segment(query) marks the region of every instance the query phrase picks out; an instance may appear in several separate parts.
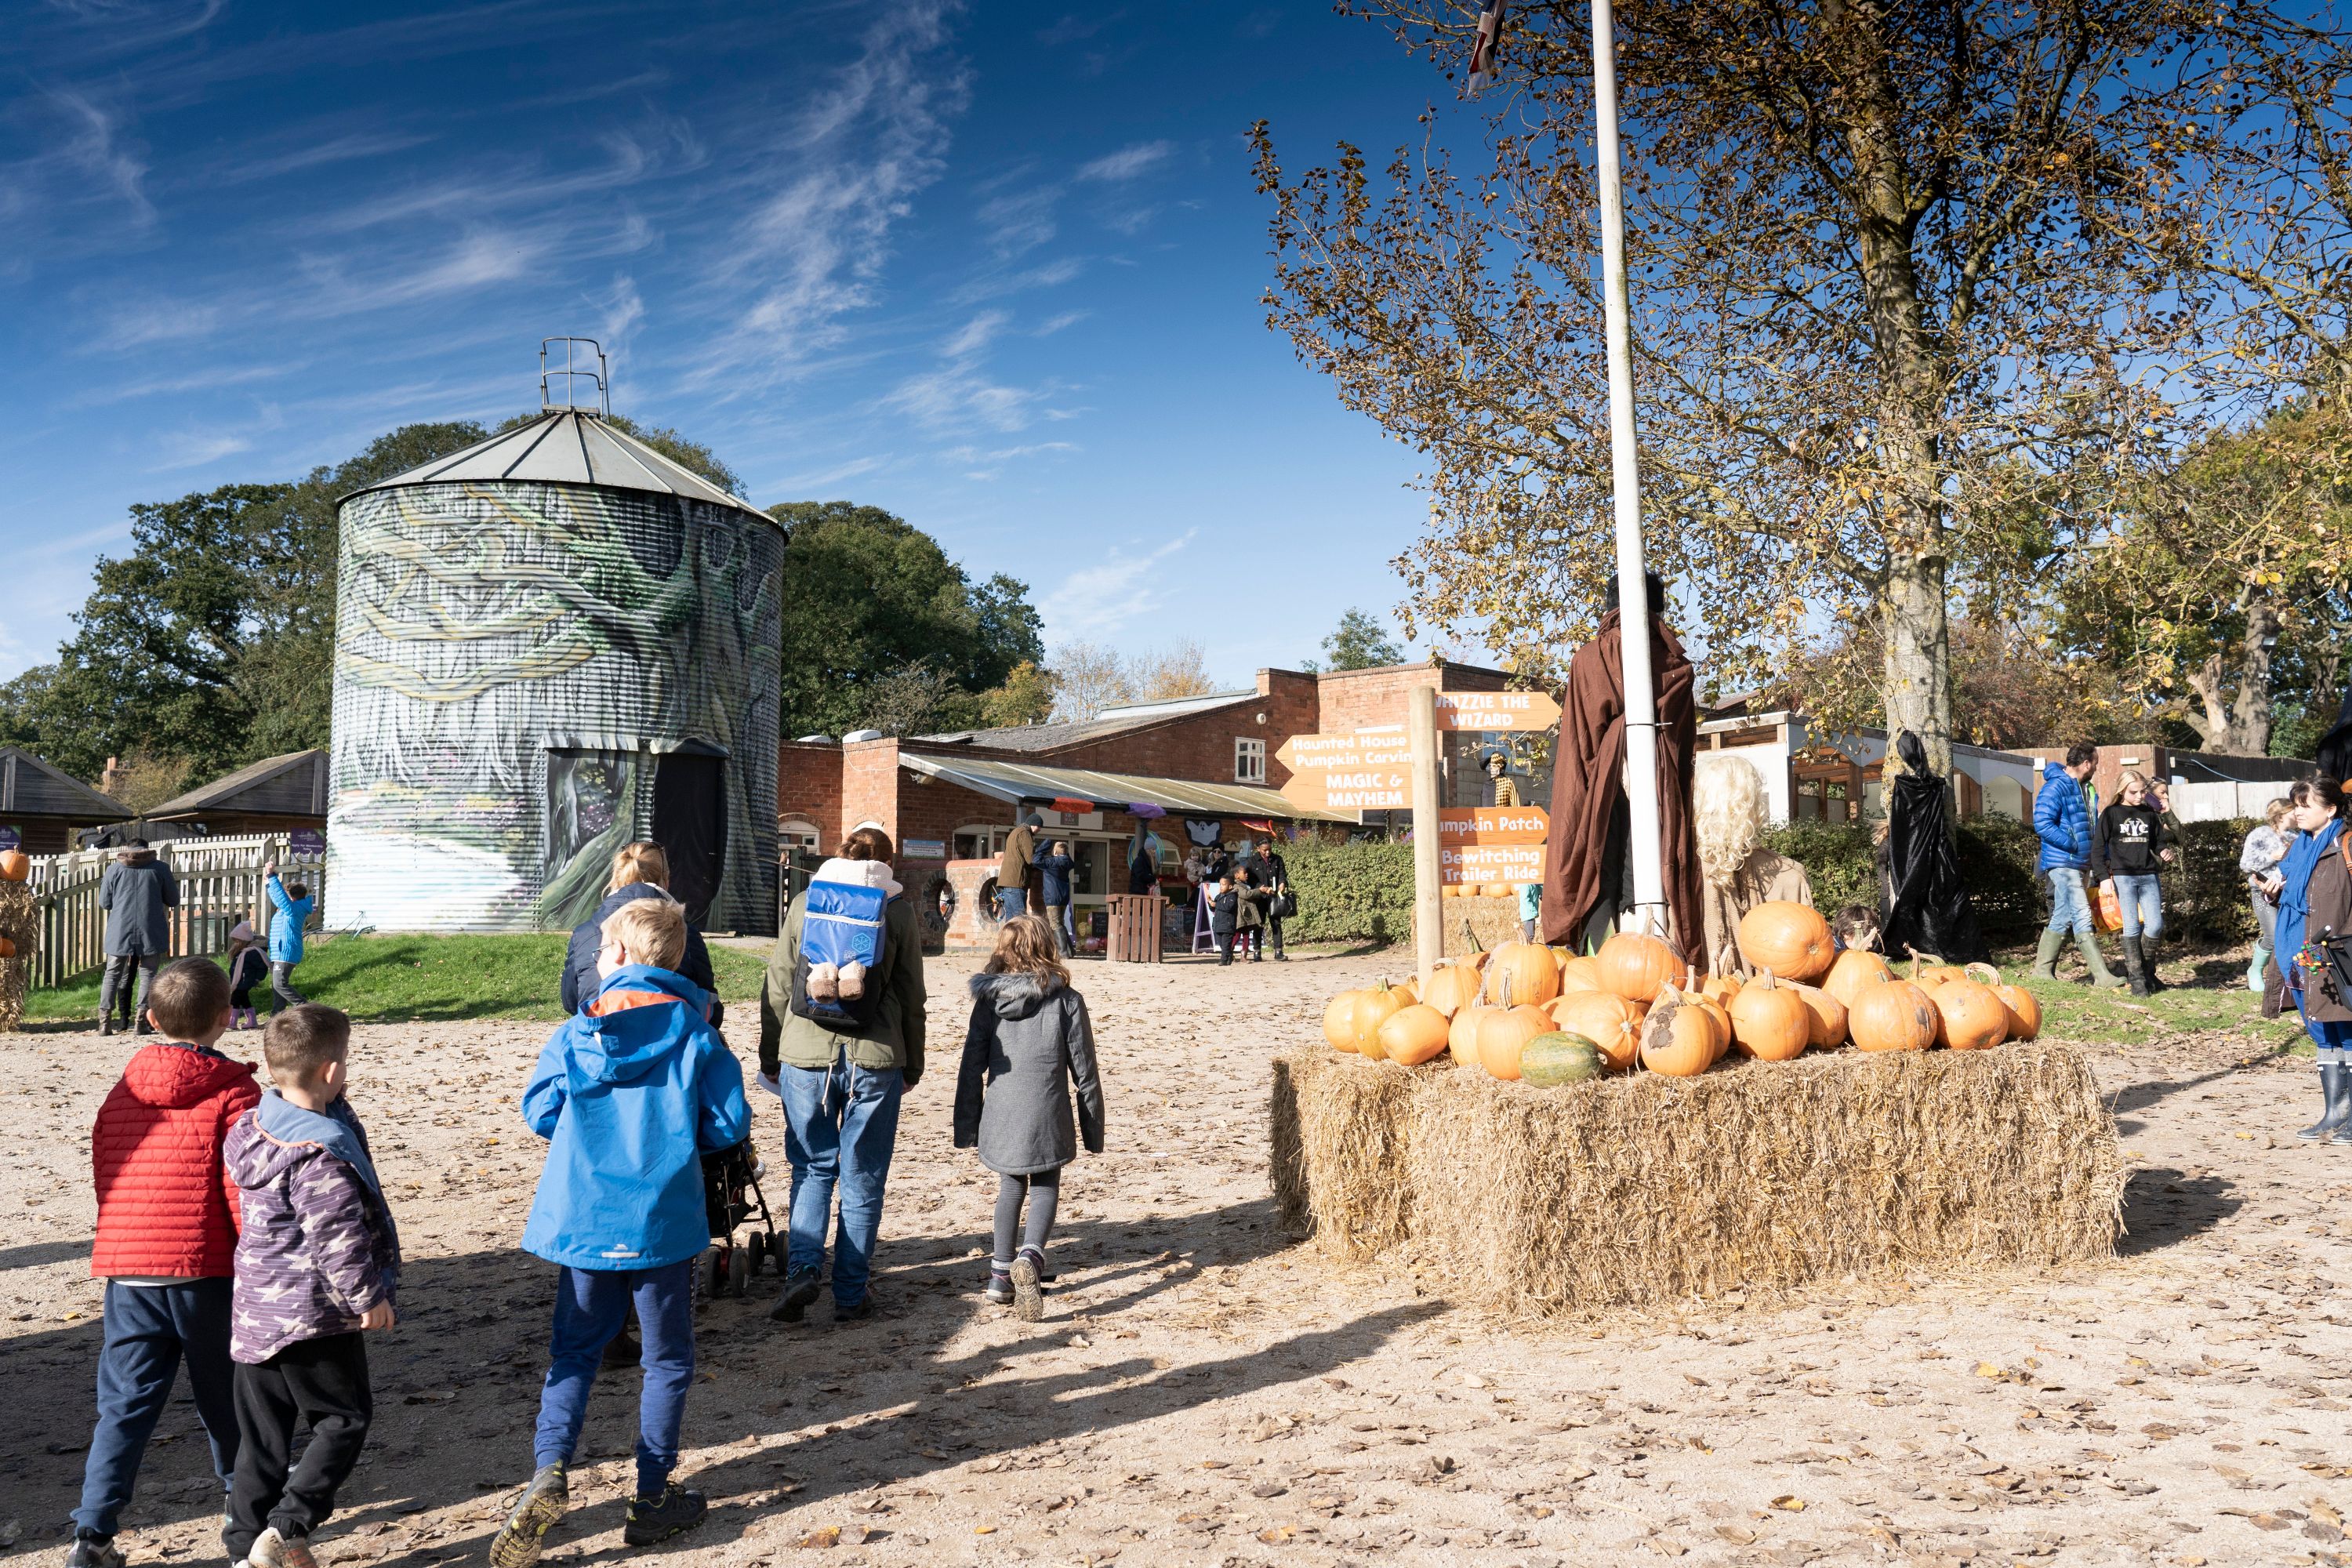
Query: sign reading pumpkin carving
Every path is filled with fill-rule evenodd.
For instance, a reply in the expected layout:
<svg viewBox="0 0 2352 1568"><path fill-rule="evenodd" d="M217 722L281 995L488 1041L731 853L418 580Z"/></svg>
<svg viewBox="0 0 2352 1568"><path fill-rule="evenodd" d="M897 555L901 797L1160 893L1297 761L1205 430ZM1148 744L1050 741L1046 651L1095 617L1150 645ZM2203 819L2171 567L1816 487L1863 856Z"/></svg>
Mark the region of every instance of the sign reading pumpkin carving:
<svg viewBox="0 0 2352 1568"><path fill-rule="evenodd" d="M1392 727L1342 733L1294 735L1278 748L1275 756L1292 773L1280 792L1300 808L1344 811L1409 808L1412 803L1410 741L1401 727Z"/></svg>

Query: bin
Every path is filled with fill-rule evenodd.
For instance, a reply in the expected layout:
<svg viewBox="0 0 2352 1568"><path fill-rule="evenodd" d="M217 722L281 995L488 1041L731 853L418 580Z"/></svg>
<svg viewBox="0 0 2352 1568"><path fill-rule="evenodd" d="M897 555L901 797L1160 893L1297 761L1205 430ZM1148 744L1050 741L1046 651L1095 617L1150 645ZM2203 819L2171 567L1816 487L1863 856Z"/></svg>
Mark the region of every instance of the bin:
<svg viewBox="0 0 2352 1568"><path fill-rule="evenodd" d="M1155 893L1139 895L1111 894L1108 900L1108 926L1106 956L1108 961L1157 963L1161 962L1162 932L1166 903L1164 897Z"/></svg>

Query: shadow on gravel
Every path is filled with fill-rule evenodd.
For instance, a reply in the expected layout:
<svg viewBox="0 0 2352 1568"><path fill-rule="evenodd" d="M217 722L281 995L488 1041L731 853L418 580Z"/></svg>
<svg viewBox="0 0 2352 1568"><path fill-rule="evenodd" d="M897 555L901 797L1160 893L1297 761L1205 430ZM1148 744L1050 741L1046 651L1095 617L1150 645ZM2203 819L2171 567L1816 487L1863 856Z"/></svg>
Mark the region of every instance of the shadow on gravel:
<svg viewBox="0 0 2352 1568"><path fill-rule="evenodd" d="M1076 1222L1053 1243L1062 1293L1085 1288L1084 1304L1049 1296L1048 1319L997 1344L970 1344L971 1325L1010 1326L1006 1311L978 1301L986 1238L979 1234L887 1238L877 1258L877 1319L835 1328L822 1301L801 1326L774 1325L764 1317L774 1276L755 1282L751 1299L710 1301L697 1318L698 1376L687 1410L687 1444L752 1443L740 1457L690 1465L683 1479L714 1499L709 1521L677 1544L706 1548L732 1540L764 1513L916 1479L958 1464L1087 1436L1328 1373L1371 1352L1400 1330L1444 1309L1442 1301L1415 1301L1204 1363L1177 1367L1139 1353L1085 1367L1029 1364L1083 1336L1108 1347L1129 1309L1180 1287L1212 1291L1202 1275L1285 1248L1270 1198L1166 1219ZM552 1268L517 1251L413 1259L403 1271L401 1327L369 1344L377 1409L366 1458L321 1538L342 1558L407 1568L481 1553L496 1526L496 1502L527 1478L551 1294ZM56 1530L76 1500L91 1417L99 1324L79 1323L8 1341L0 1365L0 1407L17 1414L0 1443L0 1482L25 1532L0 1560L57 1548ZM151 1448L127 1525L136 1529L208 1519L218 1511L203 1439L183 1385ZM600 1378L582 1452L582 1468L629 1452L638 1378L632 1370ZM618 1526L625 1504L603 1487L578 1485L572 1520L551 1545ZM414 1515L470 1503L477 1517L426 1521ZM431 1491L411 1491L426 1462L439 1471ZM803 1435L782 1447L758 1441L790 1431Z"/></svg>
<svg viewBox="0 0 2352 1568"><path fill-rule="evenodd" d="M2123 1203L2124 1235L2118 1239L2118 1254L2127 1257L2145 1255L2184 1241L2214 1227L2243 1205L2229 1180L2217 1176L2189 1177L2178 1169L2157 1167L2132 1171L2128 1178Z"/></svg>
<svg viewBox="0 0 2352 1568"><path fill-rule="evenodd" d="M2250 1065L2266 1065L2292 1055L2290 1045L2281 1045L2218 1068L2184 1079L2156 1080L2129 1084L2119 1089L2110 1101L2111 1113L2121 1118L2149 1108L2179 1094L2204 1087L2249 1069ZM2144 1130L2137 1124L2118 1127L2126 1137Z"/></svg>

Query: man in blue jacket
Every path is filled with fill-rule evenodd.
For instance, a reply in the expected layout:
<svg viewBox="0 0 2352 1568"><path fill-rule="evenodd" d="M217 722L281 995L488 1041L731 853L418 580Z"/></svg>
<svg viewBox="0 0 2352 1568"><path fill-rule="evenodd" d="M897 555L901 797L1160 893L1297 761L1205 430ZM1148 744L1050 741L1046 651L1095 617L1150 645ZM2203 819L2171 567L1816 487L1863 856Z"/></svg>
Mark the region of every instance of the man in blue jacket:
<svg viewBox="0 0 2352 1568"><path fill-rule="evenodd" d="M2089 969L2095 987L2120 988L2126 982L2107 970L2096 942L2085 878L2092 858L2094 812L2087 782L2096 766L2096 748L2084 743L2069 748L2064 764L2048 762L2034 806L2033 826L2041 843L2038 868L2049 884L2053 911L2040 943L2034 973L2039 978L2056 979L2054 963L2070 929Z"/></svg>
<svg viewBox="0 0 2352 1568"><path fill-rule="evenodd" d="M625 902L604 921L598 994L554 1032L522 1096L525 1120L551 1146L522 1240L524 1248L560 1266L551 1352L535 1439L535 1474L489 1548L493 1568L530 1568L568 1502L567 1468L578 1445L601 1356L634 1303L644 1335L636 1482L624 1532L628 1545L653 1545L701 1521L705 1499L673 1483L685 1397L694 1377L691 1272L709 1242L700 1155L742 1142L751 1126L739 1062L705 1019L707 994L674 971L687 948L684 910L666 899Z"/></svg>

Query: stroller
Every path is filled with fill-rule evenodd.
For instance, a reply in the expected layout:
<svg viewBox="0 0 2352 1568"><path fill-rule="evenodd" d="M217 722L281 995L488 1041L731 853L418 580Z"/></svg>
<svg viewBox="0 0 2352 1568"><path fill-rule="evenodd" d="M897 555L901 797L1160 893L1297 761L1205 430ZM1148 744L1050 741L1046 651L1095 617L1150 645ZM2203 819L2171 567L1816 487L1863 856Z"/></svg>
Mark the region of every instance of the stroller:
<svg viewBox="0 0 2352 1568"><path fill-rule="evenodd" d="M748 1294L751 1282L772 1260L781 1272L782 1259L777 1245L772 1220L759 1183L764 1167L749 1138L727 1149L703 1152L701 1162L708 1221L713 1243L698 1280L707 1300ZM747 1225L756 1214L759 1225L740 1246L735 1239L737 1229Z"/></svg>

